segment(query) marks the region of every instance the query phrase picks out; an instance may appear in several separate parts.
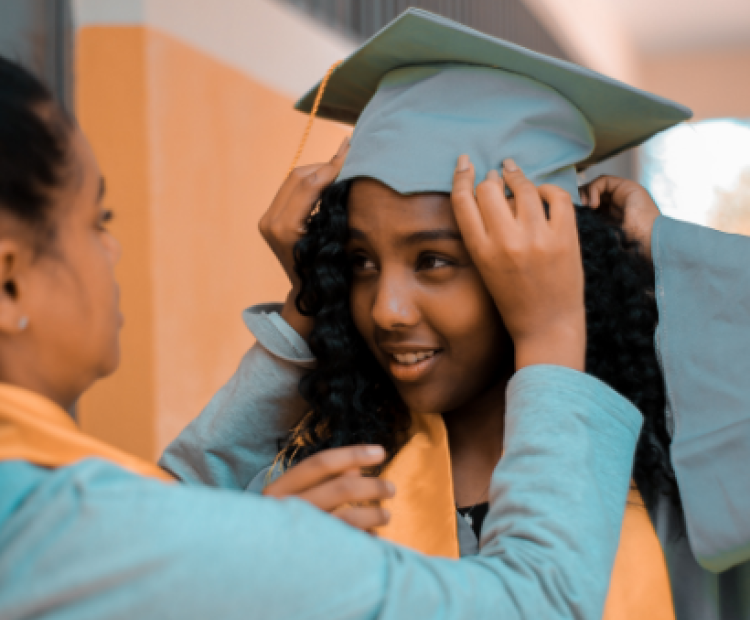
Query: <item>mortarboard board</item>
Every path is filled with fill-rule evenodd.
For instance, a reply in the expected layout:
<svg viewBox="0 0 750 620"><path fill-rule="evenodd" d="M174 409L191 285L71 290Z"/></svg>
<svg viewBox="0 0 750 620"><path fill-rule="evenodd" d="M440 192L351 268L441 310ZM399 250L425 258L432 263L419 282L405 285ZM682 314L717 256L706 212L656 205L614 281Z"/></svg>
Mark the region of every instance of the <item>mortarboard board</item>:
<svg viewBox="0 0 750 620"><path fill-rule="evenodd" d="M503 159L513 157L535 183L554 183L564 188L578 201L576 172L639 144L656 133L691 117L690 109L569 62L553 58L479 32L448 19L412 7L381 30L331 72L317 112L320 117L355 125L351 148L339 180L365 176L375 178L403 194L432 191L449 192L457 155L468 152L477 171L477 183L493 168L498 169ZM295 105L299 111L311 112L317 95L320 82Z"/></svg>

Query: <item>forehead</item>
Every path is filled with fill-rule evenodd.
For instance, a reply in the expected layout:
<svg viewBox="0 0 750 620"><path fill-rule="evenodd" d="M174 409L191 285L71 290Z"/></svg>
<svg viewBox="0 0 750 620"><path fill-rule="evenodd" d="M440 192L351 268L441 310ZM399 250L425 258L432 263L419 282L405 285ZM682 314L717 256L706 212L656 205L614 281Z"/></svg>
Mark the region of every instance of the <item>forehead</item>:
<svg viewBox="0 0 750 620"><path fill-rule="evenodd" d="M376 180L364 178L354 181L349 197L348 208L349 226L366 233L387 233L397 235L405 235L415 231L439 228L459 230L451 206L450 198L447 194L433 193L402 195Z"/></svg>
<svg viewBox="0 0 750 620"><path fill-rule="evenodd" d="M71 142L72 151L76 161L80 167L84 179L89 181L98 186L101 178L101 171L96 157L90 143L84 134L77 125L72 131Z"/></svg>

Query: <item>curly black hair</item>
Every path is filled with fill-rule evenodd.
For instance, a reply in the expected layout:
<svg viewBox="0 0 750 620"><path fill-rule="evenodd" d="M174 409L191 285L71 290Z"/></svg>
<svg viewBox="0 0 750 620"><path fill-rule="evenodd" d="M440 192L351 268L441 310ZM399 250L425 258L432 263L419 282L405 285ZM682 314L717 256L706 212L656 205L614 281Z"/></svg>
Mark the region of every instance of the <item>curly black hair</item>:
<svg viewBox="0 0 750 620"><path fill-rule="evenodd" d="M295 265L302 284L296 305L302 314L316 318L308 343L319 364L300 381L300 391L310 406L310 412L291 433L281 450L280 459L288 465L328 448L364 443L383 445L390 460L398 450L403 431L409 427L409 415L393 384L356 329L350 309L351 266L345 249L348 239L347 203L351 182L339 182L326 189L316 212L310 217L307 234L295 246ZM638 253L638 245L627 240L620 226L589 208L575 207L584 268L587 329L586 370L630 400L643 413L644 421L636 452L633 477L647 505L663 494L678 502L675 476L669 457L670 438L665 421L665 389L653 342L658 319L654 290L654 272L649 262Z"/></svg>

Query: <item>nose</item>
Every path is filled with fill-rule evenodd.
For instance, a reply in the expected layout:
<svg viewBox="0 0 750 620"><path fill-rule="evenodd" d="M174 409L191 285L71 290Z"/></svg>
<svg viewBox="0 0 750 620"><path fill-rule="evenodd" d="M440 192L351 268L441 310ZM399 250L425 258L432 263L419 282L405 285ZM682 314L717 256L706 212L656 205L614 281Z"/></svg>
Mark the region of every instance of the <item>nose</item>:
<svg viewBox="0 0 750 620"><path fill-rule="evenodd" d="M372 309L373 320L378 327L384 330L393 330L416 325L420 319L419 309L415 301L415 287L404 278L395 276L388 276L384 273L379 280Z"/></svg>

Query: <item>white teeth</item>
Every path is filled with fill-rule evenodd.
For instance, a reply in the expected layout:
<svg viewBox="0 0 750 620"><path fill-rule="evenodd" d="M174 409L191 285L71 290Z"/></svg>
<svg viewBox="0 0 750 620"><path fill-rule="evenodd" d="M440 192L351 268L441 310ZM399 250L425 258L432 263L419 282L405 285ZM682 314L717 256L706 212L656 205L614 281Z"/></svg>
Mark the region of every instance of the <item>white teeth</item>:
<svg viewBox="0 0 750 620"><path fill-rule="evenodd" d="M393 354L394 359L401 364L414 364L418 362L431 357L436 353L435 349L430 351L422 351L414 353Z"/></svg>

